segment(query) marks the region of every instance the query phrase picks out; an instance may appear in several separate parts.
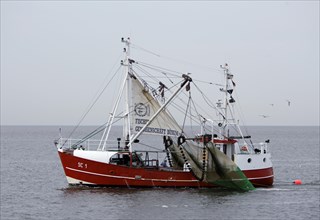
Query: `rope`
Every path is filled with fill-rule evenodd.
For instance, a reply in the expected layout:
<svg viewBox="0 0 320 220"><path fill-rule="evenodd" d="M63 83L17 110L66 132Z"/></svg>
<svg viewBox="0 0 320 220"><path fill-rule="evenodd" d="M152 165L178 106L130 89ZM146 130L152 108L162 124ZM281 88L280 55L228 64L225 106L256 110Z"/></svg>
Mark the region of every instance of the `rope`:
<svg viewBox="0 0 320 220"><path fill-rule="evenodd" d="M181 72L164 68L150 64L148 64L143 62L139 62L137 63L143 66L157 71L158 72L162 73L162 71L168 71L168 73L166 73L175 77L179 77L180 79L181 75ZM173 73L170 73L171 72ZM173 74L174 73L176 74Z"/></svg>
<svg viewBox="0 0 320 220"><path fill-rule="evenodd" d="M190 105L191 95L191 91L189 91L189 97L187 105L184 119L182 127L181 133L183 133L184 128L187 115L188 110Z"/></svg>
<svg viewBox="0 0 320 220"><path fill-rule="evenodd" d="M197 67L199 67L210 70L219 71L220 73L220 69L218 69L202 65L198 64L192 63L188 61L183 60L170 57L161 55L150 50L145 49L140 46L131 43L132 46L133 44L133 48L137 49L141 49L140 50L148 53L158 57L161 58L162 58L173 61L180 63L191 65Z"/></svg>
<svg viewBox="0 0 320 220"><path fill-rule="evenodd" d="M151 146L147 144L141 143L140 142L138 143L144 146L149 147L156 150L160 152L165 152L161 149L159 149Z"/></svg>
<svg viewBox="0 0 320 220"><path fill-rule="evenodd" d="M77 124L73 129L70 134L66 140L62 145L62 147L64 146L69 139L78 128L84 119L93 107L95 104L99 99L104 92L105 90L109 85L115 76L118 72L121 67L120 65L119 67L113 75L112 77L100 93L95 99L91 105L90 104L88 109L83 115Z"/></svg>
<svg viewBox="0 0 320 220"><path fill-rule="evenodd" d="M100 126L96 129L87 135L77 142L71 146L71 148L77 146L90 138L97 134L103 130L104 130L104 126L106 125L106 123Z"/></svg>
<svg viewBox="0 0 320 220"><path fill-rule="evenodd" d="M151 51L141 47L135 44L131 43L131 48L134 48L139 49L143 51L158 57L162 57L160 55L155 53Z"/></svg>
<svg viewBox="0 0 320 220"><path fill-rule="evenodd" d="M71 146L76 146L84 142L90 138L94 136L100 132L105 129L105 125L107 124L107 122L101 125L96 129L90 133L74 144ZM121 120L121 118L119 118L115 120L112 125L117 123L117 122ZM122 112L120 113L115 117L121 116L120 115L124 112ZM99 129L101 130L98 130Z"/></svg>

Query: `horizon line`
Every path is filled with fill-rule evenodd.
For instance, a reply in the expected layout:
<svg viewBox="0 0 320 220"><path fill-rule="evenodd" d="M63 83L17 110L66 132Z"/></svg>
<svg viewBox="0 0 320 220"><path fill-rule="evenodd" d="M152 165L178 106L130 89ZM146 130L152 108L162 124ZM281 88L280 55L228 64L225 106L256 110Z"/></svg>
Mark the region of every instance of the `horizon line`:
<svg viewBox="0 0 320 220"><path fill-rule="evenodd" d="M76 127L76 125L66 125L44 124L0 124L1 127L6 126L57 126L57 127L61 126ZM252 126L263 126L268 127L272 126L277 127L308 127L306 126L315 127L320 127L320 123L319 125L240 125L241 127ZM82 125L78 127L89 126L101 126L103 125L91 124L86 124L88 125ZM124 125L114 125L112 126L117 126L121 127ZM195 126L195 125L184 125L187 126ZM200 126L201 125L197 125L196 126Z"/></svg>

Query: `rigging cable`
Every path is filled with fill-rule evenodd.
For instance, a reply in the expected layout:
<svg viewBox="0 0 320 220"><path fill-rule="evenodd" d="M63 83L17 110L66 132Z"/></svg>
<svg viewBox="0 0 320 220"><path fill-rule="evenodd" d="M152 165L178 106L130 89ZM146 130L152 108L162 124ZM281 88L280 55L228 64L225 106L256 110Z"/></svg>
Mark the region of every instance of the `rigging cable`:
<svg viewBox="0 0 320 220"><path fill-rule="evenodd" d="M183 132L184 128L186 119L188 110L190 105L191 95L191 91L189 91L189 96L188 103L187 103L185 115L182 127L181 133L185 133Z"/></svg>
<svg viewBox="0 0 320 220"><path fill-rule="evenodd" d="M101 96L104 92L105 90L109 85L115 76L118 72L121 67L120 65L119 67L115 72L107 84L102 90L99 95L95 98L92 104L88 106L88 110L85 112L81 118L78 123L71 132L67 139L66 140L62 145L62 148L65 144L77 129L80 125L84 119L90 111Z"/></svg>
<svg viewBox="0 0 320 220"><path fill-rule="evenodd" d="M145 63L141 62L137 62L137 64L141 64L140 65L145 67L156 71L163 74L164 75L171 81L171 79L166 75L169 74L173 76L172 78L179 78L180 76L181 75L176 75L179 74L181 74L181 71L177 71L164 68ZM211 85L220 86L224 86L221 84L212 82L202 81L204 80L193 79L193 81L199 82ZM164 70L173 72L177 74L174 74L169 72L168 73L163 71Z"/></svg>
<svg viewBox="0 0 320 220"><path fill-rule="evenodd" d="M101 125L93 131L74 144L71 146L76 146L84 142L90 138L94 136L99 133L105 129L105 125L109 122L107 122ZM120 120L122 119L120 118L119 118L113 122L112 125L116 123ZM119 113L120 116L123 112L120 112L122 113Z"/></svg>
<svg viewBox="0 0 320 220"><path fill-rule="evenodd" d="M99 133L103 130L104 130L104 126L108 123L106 123L102 125L97 128L93 131L91 132L80 140L73 144L72 144L71 148L75 147L76 146L77 146L90 138Z"/></svg>
<svg viewBox="0 0 320 220"><path fill-rule="evenodd" d="M141 47L135 44L131 43L131 48L137 49L141 49L140 50L151 54L158 57L162 57L160 55L155 53L151 51Z"/></svg>
<svg viewBox="0 0 320 220"><path fill-rule="evenodd" d="M208 98L204 96L203 92L196 86L196 87L200 93L201 95L202 93L203 98L207 103L208 105L216 110L218 109L215 107L210 103L209 104ZM174 107L174 108L180 112L185 114L184 109L179 105L175 103L173 103L170 105ZM145 70L143 68L135 66L139 69L139 70L144 72L147 76L151 76L149 77L154 79L152 80L159 82L158 79L151 75ZM201 123L197 122L199 121L191 118L196 116L192 116L192 114L190 112L190 119L192 122L192 120L196 122L200 125ZM182 98L178 97L175 98L179 99L184 105L188 105ZM194 108L195 108L195 104L193 100L192 100ZM207 83L210 84L219 85L221 84ZM172 89L168 89L169 91ZM191 112L191 108L190 109L189 107L190 111ZM153 68L152 68L153 70L155 69ZM161 72L162 74L164 73L162 72ZM138 75L137 72L136 75ZM202 81L201 81L199 82L204 82ZM200 108L203 110L201 107Z"/></svg>
<svg viewBox="0 0 320 220"><path fill-rule="evenodd" d="M237 109L240 109L238 110L239 112L239 116L241 120L242 118L243 124L244 125L246 125L246 120L244 114L241 112L243 112L239 101L238 102ZM248 134L249 136L249 130L248 132L247 126L243 126L247 136ZM254 145L250 137L251 148L254 149ZM237 100L239 100L237 91L235 89L235 93Z"/></svg>
<svg viewBox="0 0 320 220"><path fill-rule="evenodd" d="M150 64L149 64L142 62L138 62L138 64L139 64L150 69L156 70L157 71L161 73L163 71L168 71L168 75L169 74L176 77L180 77L181 72L175 71L176 70L172 70L165 68L164 68ZM178 74L180 75L177 75Z"/></svg>
<svg viewBox="0 0 320 220"><path fill-rule="evenodd" d="M144 146L149 147L156 150L160 152L166 152L164 150L156 148L157 147L153 147L147 144L141 143L140 142L138 143Z"/></svg>
<svg viewBox="0 0 320 220"><path fill-rule="evenodd" d="M135 44L130 43L134 46L132 47L136 49L140 49L140 50L151 54L160 58L161 58L173 61L179 63L187 64L193 66L202 68L210 70L221 71L218 69L214 68L198 64L192 63L188 61L183 60L170 57L161 55L157 53L153 52Z"/></svg>
<svg viewBox="0 0 320 220"><path fill-rule="evenodd" d="M223 115L219 110L217 107L216 108L212 102L211 104L211 102L200 89L195 83L193 83L202 96L204 100L208 105L208 106L212 108L222 115Z"/></svg>

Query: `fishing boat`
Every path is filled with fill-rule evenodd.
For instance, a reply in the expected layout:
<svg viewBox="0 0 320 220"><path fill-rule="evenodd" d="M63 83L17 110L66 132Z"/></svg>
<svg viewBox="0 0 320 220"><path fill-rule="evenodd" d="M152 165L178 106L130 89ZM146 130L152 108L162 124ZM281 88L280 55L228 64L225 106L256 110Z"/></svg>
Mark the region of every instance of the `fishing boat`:
<svg viewBox="0 0 320 220"><path fill-rule="evenodd" d="M235 109L236 101L233 96L236 87L233 76L227 63L221 67L220 72L223 77L223 84L214 84L216 91L212 89L207 94L201 90L201 83L213 84L193 78L193 74L174 71L138 60L131 57L130 52L132 46L137 46L131 43L130 38L122 38L123 47L123 59L119 62L123 72L116 72L122 78L115 101L106 123L84 137L79 139L65 138L61 137L54 142L58 152L69 185L79 185L121 187L221 187L247 191L259 187L269 187L273 185L273 167L268 146L269 140L257 143L253 143L251 136L243 133L239 121L235 117ZM119 121L122 121L123 133L117 137L110 135L115 126L119 129ZM223 97L216 102L210 99L216 93Z"/></svg>

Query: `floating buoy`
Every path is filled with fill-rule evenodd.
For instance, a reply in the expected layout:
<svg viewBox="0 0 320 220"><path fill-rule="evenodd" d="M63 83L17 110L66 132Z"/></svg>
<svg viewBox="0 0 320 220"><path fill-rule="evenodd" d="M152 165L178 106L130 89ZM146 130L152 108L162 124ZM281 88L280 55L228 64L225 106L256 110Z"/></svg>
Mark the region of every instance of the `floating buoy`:
<svg viewBox="0 0 320 220"><path fill-rule="evenodd" d="M302 183L303 182L299 179L296 179L296 181L295 179L293 183L296 185L301 185Z"/></svg>

